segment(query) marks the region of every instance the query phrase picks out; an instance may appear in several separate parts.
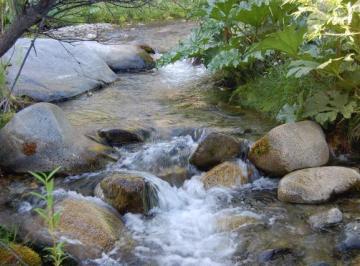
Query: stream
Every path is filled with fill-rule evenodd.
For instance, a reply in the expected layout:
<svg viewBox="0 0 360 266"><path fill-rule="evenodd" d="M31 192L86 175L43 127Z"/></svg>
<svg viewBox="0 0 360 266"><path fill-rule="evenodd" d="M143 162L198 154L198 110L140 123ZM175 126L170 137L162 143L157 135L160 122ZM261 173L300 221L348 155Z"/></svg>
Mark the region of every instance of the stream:
<svg viewBox="0 0 360 266"><path fill-rule="evenodd" d="M168 66L143 73L122 73L114 84L107 87L58 104L63 109L73 126L83 134L90 135L103 128L144 129L149 135L144 144L129 145L116 150L118 160L102 171L67 177L57 182L58 190L93 198L93 188L105 174L120 171L140 173L157 190L158 204L146 215L127 213L122 217L134 241L132 249L124 254L119 246L95 260L83 261L84 265L157 265L161 266L224 265L351 265L348 257L335 254L334 247L340 228L333 228L323 232L314 232L307 223L308 216L334 206L341 208L345 221L360 216L360 201L354 197L340 198L330 203L317 206L285 204L277 200L276 190L279 180L265 176L254 168L244 155L236 161L251 178L251 183L231 189L216 187L206 190L200 179L202 173L188 162L190 156L202 139L211 132L221 132L253 141L275 126L275 122L253 111L242 109L227 103L228 90L218 87L210 75L203 66L195 66L185 60ZM110 38L118 42L125 41L147 40L146 36L156 32L164 38L151 43L156 49L157 43L164 50L164 43L172 43L183 37L182 23L145 28L129 30L130 34L121 39L121 34L109 33ZM21 212L28 212L32 207L30 203L22 201L18 205Z"/></svg>

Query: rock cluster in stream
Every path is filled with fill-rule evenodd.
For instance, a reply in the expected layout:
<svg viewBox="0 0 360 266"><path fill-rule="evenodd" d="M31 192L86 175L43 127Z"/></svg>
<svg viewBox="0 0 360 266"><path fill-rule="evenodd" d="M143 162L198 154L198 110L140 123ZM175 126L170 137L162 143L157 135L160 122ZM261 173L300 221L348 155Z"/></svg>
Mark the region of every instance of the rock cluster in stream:
<svg viewBox="0 0 360 266"><path fill-rule="evenodd" d="M311 121L301 121L303 122L292 123L281 125L273 129L262 138L253 144L250 151L249 158L257 167L270 175L274 175L282 178L279 184L278 191L278 198L285 202L313 204L327 202L332 196L343 193L349 190L354 189L360 184L360 175L358 171L350 168L334 166L322 166L328 163L329 157L329 149L323 132L320 126Z"/></svg>
<svg viewBox="0 0 360 266"><path fill-rule="evenodd" d="M113 82L118 78L115 72L132 71L142 71L150 69L154 67L154 61L147 51L137 45L108 44L104 44L93 41L81 41L74 43L63 42L52 39L45 39L37 38L35 44L36 49L31 50L13 92L15 96L25 96L36 101L51 102L62 101L92 90ZM31 46L32 40L27 38L21 38L14 45L0 60L3 64L8 64L6 79L9 84L12 84L16 78L27 50Z"/></svg>

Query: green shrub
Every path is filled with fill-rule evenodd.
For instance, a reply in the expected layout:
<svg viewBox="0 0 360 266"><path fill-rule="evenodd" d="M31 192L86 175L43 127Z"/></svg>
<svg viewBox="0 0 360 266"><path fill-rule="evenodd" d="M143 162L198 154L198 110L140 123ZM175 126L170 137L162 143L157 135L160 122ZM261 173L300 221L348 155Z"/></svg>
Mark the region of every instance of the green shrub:
<svg viewBox="0 0 360 266"><path fill-rule="evenodd" d="M203 21L198 29L194 30L191 37L161 59L159 65L167 64L181 59L192 58L201 59L205 66L214 72L221 72L243 84L235 90L232 99L244 106L258 109L284 121L311 119L315 120L325 127L340 123L348 127L349 137L353 139L360 139L360 34L360 2L348 0L299 0L242 0L209 0L208 8L204 10ZM274 65L279 58L290 63Z"/></svg>
<svg viewBox="0 0 360 266"><path fill-rule="evenodd" d="M239 86L232 94L231 101L244 107L258 110L265 113L278 120L287 121L297 120L299 118L294 114L297 117L286 117L285 114L284 106L298 106L300 102L314 91L321 89L326 90L328 82L318 82L311 76L301 79L293 77L287 77L287 64L279 63L278 67L273 67L263 73L262 75L256 76L243 85ZM300 116L302 114L296 114Z"/></svg>

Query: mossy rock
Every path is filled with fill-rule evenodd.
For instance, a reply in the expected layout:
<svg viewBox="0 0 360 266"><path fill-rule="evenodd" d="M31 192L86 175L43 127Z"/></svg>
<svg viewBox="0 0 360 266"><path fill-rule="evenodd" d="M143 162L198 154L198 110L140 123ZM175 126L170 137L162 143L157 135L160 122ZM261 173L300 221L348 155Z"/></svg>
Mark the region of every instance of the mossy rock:
<svg viewBox="0 0 360 266"><path fill-rule="evenodd" d="M6 125L12 118L15 114L16 113L10 112L6 113L1 113L0 116L0 129Z"/></svg>
<svg viewBox="0 0 360 266"><path fill-rule="evenodd" d="M271 147L268 138L265 136L259 140L255 143L251 149L249 156L253 158L258 157L260 157L267 154L270 150Z"/></svg>
<svg viewBox="0 0 360 266"><path fill-rule="evenodd" d="M30 266L38 266L42 265L41 259L39 255L29 247L22 245L13 243L9 244L9 250L4 248L0 248L0 265L4 266L23 265L18 259L17 256L27 265ZM16 255L15 257L14 252Z"/></svg>

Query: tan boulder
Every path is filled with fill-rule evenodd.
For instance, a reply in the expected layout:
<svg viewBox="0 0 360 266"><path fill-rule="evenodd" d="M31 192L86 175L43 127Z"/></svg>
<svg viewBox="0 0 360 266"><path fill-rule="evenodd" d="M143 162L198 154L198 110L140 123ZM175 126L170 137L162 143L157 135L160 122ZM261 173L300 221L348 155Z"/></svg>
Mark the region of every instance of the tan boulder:
<svg viewBox="0 0 360 266"><path fill-rule="evenodd" d="M360 174L355 170L350 168L333 166L329 166L327 167L322 167L303 169L291 173L282 178L278 187L278 198L282 201L296 203L304 203L313 204L325 202L329 200L331 196L345 192L358 186L360 182Z"/></svg>
<svg viewBox="0 0 360 266"><path fill-rule="evenodd" d="M100 187L98 186L95 190L95 195L102 199L111 205L116 209L122 214L127 212L138 213L145 213L151 209L156 203L156 195L155 191L147 181L140 175L124 172L118 172L112 174L108 176L100 182Z"/></svg>
<svg viewBox="0 0 360 266"><path fill-rule="evenodd" d="M249 155L250 160L260 169L271 175L282 176L295 170L325 165L329 159L329 149L323 132L320 126L314 122L310 121L303 121L301 122L284 124L274 128L252 146Z"/></svg>
<svg viewBox="0 0 360 266"><path fill-rule="evenodd" d="M203 182L206 189L217 186L230 187L241 185L248 183L248 177L246 172L240 166L240 165L235 162L225 162L215 167L206 173L201 178Z"/></svg>

